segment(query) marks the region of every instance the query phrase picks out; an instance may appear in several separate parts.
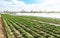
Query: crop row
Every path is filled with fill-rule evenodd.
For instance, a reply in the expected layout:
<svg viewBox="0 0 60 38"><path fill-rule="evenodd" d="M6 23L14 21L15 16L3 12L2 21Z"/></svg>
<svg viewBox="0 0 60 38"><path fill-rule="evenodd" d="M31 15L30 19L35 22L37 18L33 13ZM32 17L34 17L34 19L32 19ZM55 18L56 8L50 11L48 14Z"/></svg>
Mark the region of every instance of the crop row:
<svg viewBox="0 0 60 38"><path fill-rule="evenodd" d="M38 20L36 16L34 19L34 17L20 16L15 16L4 14L3 13L2 17L4 25L8 38L60 38L60 30L59 32L60 27L54 25L46 24L48 23L43 23L36 21L33 20Z"/></svg>

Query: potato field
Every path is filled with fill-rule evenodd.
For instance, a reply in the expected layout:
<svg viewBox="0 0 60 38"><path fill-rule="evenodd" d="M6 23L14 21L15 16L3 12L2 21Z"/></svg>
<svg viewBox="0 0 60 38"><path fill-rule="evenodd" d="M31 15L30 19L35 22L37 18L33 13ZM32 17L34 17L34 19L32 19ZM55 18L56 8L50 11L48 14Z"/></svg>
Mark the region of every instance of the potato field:
<svg viewBox="0 0 60 38"><path fill-rule="evenodd" d="M6 14L2 14L1 16L2 22L5 32L6 38L60 38L60 26L54 25L55 24L60 24L60 19L46 18L42 17L30 16L17 16ZM53 24L50 24L51 23Z"/></svg>

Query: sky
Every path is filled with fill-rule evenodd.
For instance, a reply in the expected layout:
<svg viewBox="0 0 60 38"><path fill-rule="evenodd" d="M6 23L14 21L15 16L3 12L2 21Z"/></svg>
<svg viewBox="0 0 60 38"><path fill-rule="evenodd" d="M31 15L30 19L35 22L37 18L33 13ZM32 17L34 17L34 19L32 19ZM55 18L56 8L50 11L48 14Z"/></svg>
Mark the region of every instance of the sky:
<svg viewBox="0 0 60 38"><path fill-rule="evenodd" d="M3 10L7 11L5 10L14 11L19 11L25 9L23 10L30 11L32 10L37 11L45 11L43 10L52 11L60 11L60 0L0 0L0 11L5 11Z"/></svg>

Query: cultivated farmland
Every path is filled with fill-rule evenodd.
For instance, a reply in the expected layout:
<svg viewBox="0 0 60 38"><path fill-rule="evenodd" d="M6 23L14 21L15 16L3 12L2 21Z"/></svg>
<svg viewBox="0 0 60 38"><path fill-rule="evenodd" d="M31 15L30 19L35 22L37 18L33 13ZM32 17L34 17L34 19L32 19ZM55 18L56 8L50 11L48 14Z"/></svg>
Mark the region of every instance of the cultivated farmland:
<svg viewBox="0 0 60 38"><path fill-rule="evenodd" d="M56 26L54 24L59 24L60 24L60 20L59 19L45 18L41 17L29 16L15 16L6 14L2 14L2 20L4 28L6 32L5 31L6 35L6 38L60 38L60 26ZM50 23L55 23L53 24L49 24ZM44 22L44 23L43 24L43 22Z"/></svg>

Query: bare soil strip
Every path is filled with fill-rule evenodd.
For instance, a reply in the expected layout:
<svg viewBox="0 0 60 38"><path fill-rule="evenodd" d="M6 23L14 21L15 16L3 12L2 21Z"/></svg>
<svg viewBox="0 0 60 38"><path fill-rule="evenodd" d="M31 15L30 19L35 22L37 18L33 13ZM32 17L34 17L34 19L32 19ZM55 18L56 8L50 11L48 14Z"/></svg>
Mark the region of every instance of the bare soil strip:
<svg viewBox="0 0 60 38"><path fill-rule="evenodd" d="M43 23L46 23L51 25L60 26L59 24L51 23L46 22L42 21L32 20L35 21Z"/></svg>
<svg viewBox="0 0 60 38"><path fill-rule="evenodd" d="M51 23L42 21L38 21L34 19L31 21L35 21L39 22L48 24L58 26L60 26L60 24ZM32 19L27 19L30 20Z"/></svg>
<svg viewBox="0 0 60 38"><path fill-rule="evenodd" d="M6 38L5 32L4 29L2 22L1 15L0 16L0 38Z"/></svg>

